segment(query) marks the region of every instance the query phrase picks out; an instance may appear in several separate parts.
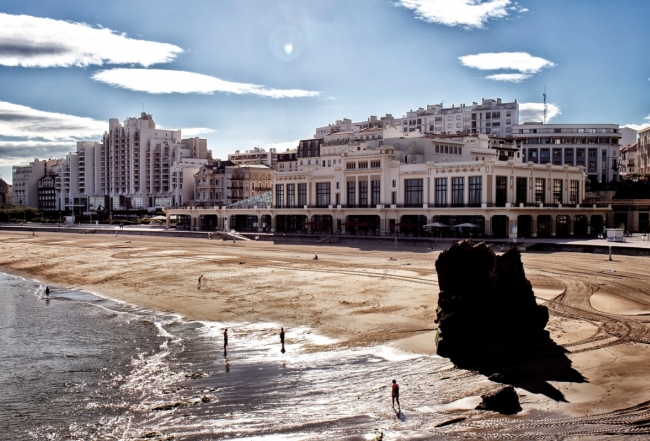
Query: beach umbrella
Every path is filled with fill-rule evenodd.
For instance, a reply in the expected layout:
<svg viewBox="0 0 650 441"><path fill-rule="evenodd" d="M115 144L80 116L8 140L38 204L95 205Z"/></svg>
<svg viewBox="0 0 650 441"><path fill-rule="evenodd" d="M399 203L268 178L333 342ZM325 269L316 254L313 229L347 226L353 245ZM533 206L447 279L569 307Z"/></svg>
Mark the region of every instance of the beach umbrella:
<svg viewBox="0 0 650 441"><path fill-rule="evenodd" d="M459 227L464 228L462 227L469 228L480 228L481 226L476 224L470 223L462 223L460 224L455 225L452 227Z"/></svg>
<svg viewBox="0 0 650 441"><path fill-rule="evenodd" d="M432 223L431 223L423 225L423 227L436 227L438 228L449 227L449 225L439 222L434 222Z"/></svg>

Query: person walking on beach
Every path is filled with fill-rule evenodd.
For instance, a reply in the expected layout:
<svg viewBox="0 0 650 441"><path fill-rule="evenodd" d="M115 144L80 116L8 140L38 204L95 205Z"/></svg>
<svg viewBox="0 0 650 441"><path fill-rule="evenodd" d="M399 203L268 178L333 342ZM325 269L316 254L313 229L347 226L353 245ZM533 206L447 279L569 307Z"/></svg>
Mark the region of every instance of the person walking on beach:
<svg viewBox="0 0 650 441"><path fill-rule="evenodd" d="M224 338L224 356L228 355L227 354L228 336L228 330L226 327L223 334Z"/></svg>
<svg viewBox="0 0 650 441"><path fill-rule="evenodd" d="M285 333L283 328L282 326L280 334L281 346L282 346L281 351L283 353L285 353Z"/></svg>
<svg viewBox="0 0 650 441"><path fill-rule="evenodd" d="M202 281L203 275L202 273L198 279L197 289L200 290L201 288Z"/></svg>
<svg viewBox="0 0 650 441"><path fill-rule="evenodd" d="M401 407L399 399L399 386L394 378L392 381L391 393L392 397L392 405L393 409L396 401L398 405L398 415L401 411Z"/></svg>

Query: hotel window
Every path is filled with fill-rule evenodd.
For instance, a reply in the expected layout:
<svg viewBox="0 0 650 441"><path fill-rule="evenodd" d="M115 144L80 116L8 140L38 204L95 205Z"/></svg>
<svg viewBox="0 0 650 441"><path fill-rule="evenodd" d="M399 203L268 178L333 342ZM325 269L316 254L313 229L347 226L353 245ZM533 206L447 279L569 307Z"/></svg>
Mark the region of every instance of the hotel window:
<svg viewBox="0 0 650 441"><path fill-rule="evenodd" d="M347 162L346 165L346 169L356 169L356 162Z"/></svg>
<svg viewBox="0 0 650 441"><path fill-rule="evenodd" d="M507 202L507 176L496 176L496 207L504 207Z"/></svg>
<svg viewBox="0 0 650 441"><path fill-rule="evenodd" d="M579 197L579 181L573 180L570 181L569 198L569 203L573 204L577 204L579 200L578 195Z"/></svg>
<svg viewBox="0 0 650 441"><path fill-rule="evenodd" d="M527 204L527 178L519 178L519 176L516 180L516 205L523 204Z"/></svg>
<svg viewBox="0 0 650 441"><path fill-rule="evenodd" d="M381 162L379 161L371 161L370 164L371 168L380 168L381 164Z"/></svg>
<svg viewBox="0 0 650 441"><path fill-rule="evenodd" d="M356 182L354 181L348 181L347 184L347 204L350 205L355 205L356 203Z"/></svg>
<svg viewBox="0 0 650 441"><path fill-rule="evenodd" d="M416 206L422 206L423 202L423 179L405 179L405 205L413 207Z"/></svg>
<svg viewBox="0 0 650 441"><path fill-rule="evenodd" d="M299 183L298 186L298 205L301 206L307 205L307 184L305 183Z"/></svg>
<svg viewBox="0 0 650 441"><path fill-rule="evenodd" d="M277 185L276 186L276 205L280 207L284 206L284 186L283 184L279 184Z"/></svg>
<svg viewBox="0 0 650 441"><path fill-rule="evenodd" d="M482 201L481 202L482 186L482 176L470 176L469 179L469 204L473 206L480 206Z"/></svg>
<svg viewBox="0 0 650 441"><path fill-rule="evenodd" d="M368 162L366 161L362 162L359 162L358 164L358 168L361 169L367 169L368 167Z"/></svg>
<svg viewBox="0 0 650 441"><path fill-rule="evenodd" d="M295 199L296 195L295 190L295 184L287 184L287 204L289 207L293 207L297 204Z"/></svg>
<svg viewBox="0 0 650 441"><path fill-rule="evenodd" d="M366 181L360 181L359 184L359 204L362 206L367 206L368 204L368 182Z"/></svg>
<svg viewBox="0 0 650 441"><path fill-rule="evenodd" d="M327 207L330 203L330 183L316 183L316 187L317 205L320 207Z"/></svg>
<svg viewBox="0 0 650 441"><path fill-rule="evenodd" d="M392 180L392 187L395 188L396 186L396 180Z"/></svg>
<svg viewBox="0 0 650 441"><path fill-rule="evenodd" d="M452 205L464 205L464 177L452 177Z"/></svg>
<svg viewBox="0 0 650 441"><path fill-rule="evenodd" d="M375 180L371 181L371 191L372 189L371 204L374 206L380 204L380 180Z"/></svg>
<svg viewBox="0 0 650 441"><path fill-rule="evenodd" d="M553 182L553 204L562 204L562 189L563 185L562 180L556 179Z"/></svg>
<svg viewBox="0 0 650 441"><path fill-rule="evenodd" d="M545 203L545 179L541 178L536 178L535 181L535 202L540 203L538 202Z"/></svg>

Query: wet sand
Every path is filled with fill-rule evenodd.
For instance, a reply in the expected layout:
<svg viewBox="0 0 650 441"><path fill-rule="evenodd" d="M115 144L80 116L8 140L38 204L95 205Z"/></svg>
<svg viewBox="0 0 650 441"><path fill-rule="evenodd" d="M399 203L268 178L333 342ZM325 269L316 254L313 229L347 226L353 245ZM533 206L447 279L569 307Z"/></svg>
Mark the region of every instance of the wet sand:
<svg viewBox="0 0 650 441"><path fill-rule="evenodd" d="M253 241L237 243L200 239L42 233L34 239L26 233L2 231L0 235L0 267L4 270L66 287L87 290L157 311L182 314L186 319L235 323L275 322L288 327L307 326L340 343L333 345L314 345L313 351L334 350L343 347L369 347L385 344L412 353L434 354L433 334L438 288L434 263L441 249L431 250L425 247L380 248L376 246L288 245ZM606 255L570 253L523 253L525 270L538 294L538 302L548 305L552 316L547 327L554 341L568 350L567 357L583 379L548 377L548 386L559 393L548 394L534 388L518 388L523 411L516 420L542 414L575 419L547 423L557 436L560 426L606 423L611 416L589 417L635 406L650 400L650 314L650 278L647 258L618 256L610 263ZM475 395L486 388L486 379L471 373L454 373L471 377L473 384L449 398L449 402ZM467 411L461 403L449 405L451 418ZM473 411L473 429L481 429L483 415ZM426 402L427 388L419 388L420 400ZM197 290L197 278L203 273L202 289Z"/></svg>

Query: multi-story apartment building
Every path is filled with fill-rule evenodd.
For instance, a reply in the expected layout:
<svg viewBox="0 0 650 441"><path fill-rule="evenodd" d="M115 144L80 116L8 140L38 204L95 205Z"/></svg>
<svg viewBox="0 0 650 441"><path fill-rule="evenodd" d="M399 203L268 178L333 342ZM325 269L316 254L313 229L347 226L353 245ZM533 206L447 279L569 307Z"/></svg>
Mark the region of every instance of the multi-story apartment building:
<svg viewBox="0 0 650 441"><path fill-rule="evenodd" d="M637 157L638 161L637 168L639 174L646 175L650 174L650 127L646 127L638 132L637 153Z"/></svg>
<svg viewBox="0 0 650 441"><path fill-rule="evenodd" d="M38 184L38 207L39 211L57 211L57 205L55 183L56 173L49 173L49 174L39 179Z"/></svg>
<svg viewBox="0 0 650 441"><path fill-rule="evenodd" d="M232 154L228 154L228 160L237 165L264 165L270 168L274 168L277 160L277 153L275 148L267 149L256 147L252 149L244 151L237 150Z"/></svg>
<svg viewBox="0 0 650 441"><path fill-rule="evenodd" d="M288 149L283 153L278 153L277 158L277 164L276 169L279 171L291 171L297 169L297 154L298 148L294 149Z"/></svg>
<svg viewBox="0 0 650 441"><path fill-rule="evenodd" d="M38 208L38 181L50 171L55 166L64 161L63 159L58 159L42 160L36 159L26 166L12 166L13 188L13 194L14 204L20 206Z"/></svg>
<svg viewBox="0 0 650 441"><path fill-rule="evenodd" d="M576 166L583 166L591 183L605 183L619 180L619 161L620 141L623 136L618 124L544 124L536 122L531 122L515 126L513 135L522 142L522 149L524 160L536 164L546 164Z"/></svg>
<svg viewBox="0 0 650 441"><path fill-rule="evenodd" d="M13 186L9 184L0 177L0 204L5 206L13 204Z"/></svg>
<svg viewBox="0 0 650 441"><path fill-rule="evenodd" d="M272 169L264 165L247 165L233 165L225 167L226 197L226 204L231 204L257 195L264 192L271 190Z"/></svg>
<svg viewBox="0 0 650 441"><path fill-rule="evenodd" d="M184 182L192 183L194 174L207 160L207 141L196 139L181 140L181 130L158 130L151 114L142 113L140 118L128 118L122 126L117 119L109 119L109 131L105 133L102 143L101 176L100 182L103 195L110 196L110 209L141 208L183 204L182 197L189 201L193 192L190 188L180 191ZM188 158L203 161L187 161ZM181 172L187 168L187 172Z"/></svg>
<svg viewBox="0 0 650 441"><path fill-rule="evenodd" d="M208 207L225 205L227 200L226 195L227 191L226 178L226 167L236 165L229 161L224 161L218 159L210 161L199 169L194 175L194 194L192 202L191 200L192 205L204 207Z"/></svg>
<svg viewBox="0 0 650 441"><path fill-rule="evenodd" d="M629 176L634 175L638 173L636 165L637 143L633 143L635 144L628 145L621 148L620 153L620 168L619 172L622 178Z"/></svg>
<svg viewBox="0 0 650 441"><path fill-rule="evenodd" d="M366 129L396 127L402 132L406 133L416 131L429 134L485 134L504 137L512 135L512 127L519 123L519 107L517 101L505 102L499 99L482 99L480 104L474 102L470 107L463 104L446 108L441 103L410 111L400 118L395 118L390 114L380 118L371 115L367 121L354 123L349 119L338 120L333 124L316 128L314 138L322 138L328 134L348 132L356 133Z"/></svg>

